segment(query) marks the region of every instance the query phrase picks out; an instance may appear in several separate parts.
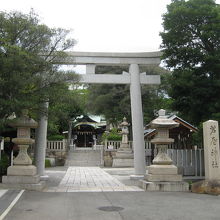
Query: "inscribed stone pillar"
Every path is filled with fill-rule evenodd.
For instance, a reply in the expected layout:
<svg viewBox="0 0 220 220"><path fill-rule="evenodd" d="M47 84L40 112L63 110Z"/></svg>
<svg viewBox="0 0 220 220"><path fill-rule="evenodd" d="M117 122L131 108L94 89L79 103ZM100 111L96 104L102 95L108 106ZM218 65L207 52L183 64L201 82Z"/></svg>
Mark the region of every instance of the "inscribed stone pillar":
<svg viewBox="0 0 220 220"><path fill-rule="evenodd" d="M206 180L220 180L220 163L219 144L219 139L218 122L213 120L210 120L203 123L203 127L204 145L204 149L205 169L205 176Z"/></svg>
<svg viewBox="0 0 220 220"><path fill-rule="evenodd" d="M135 175L137 175L144 176L146 172L145 165L145 159L144 138L143 117L142 107L141 92L140 76L139 67L137 64L131 64L129 70L130 76L131 74L130 91L131 103L132 123L133 140L134 160L134 165Z"/></svg>

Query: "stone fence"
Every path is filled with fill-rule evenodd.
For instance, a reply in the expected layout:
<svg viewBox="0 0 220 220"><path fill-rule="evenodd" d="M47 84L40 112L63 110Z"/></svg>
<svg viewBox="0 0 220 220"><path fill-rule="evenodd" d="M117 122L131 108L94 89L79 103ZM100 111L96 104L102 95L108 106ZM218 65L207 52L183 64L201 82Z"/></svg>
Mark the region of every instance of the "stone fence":
<svg viewBox="0 0 220 220"><path fill-rule="evenodd" d="M67 151L68 148L67 141L68 140L64 139L61 141L47 141L47 146L46 150L49 151L56 151L63 152Z"/></svg>
<svg viewBox="0 0 220 220"><path fill-rule="evenodd" d="M202 149L197 149L192 147L191 149L176 149L174 144L168 146L168 154L171 158L172 159L174 164L178 167L180 173L181 173L185 176L194 176L195 179L199 179L204 177L204 150ZM98 145L93 149L100 150L101 150L101 159L102 163L104 163L106 156L111 160L109 156L113 157L116 151L120 146L121 142L119 141L105 141L104 145ZM60 151L60 153L64 153L68 151L68 145L67 140L63 140L61 141L48 141L47 144L47 152L56 152L57 155ZM146 165L151 165L153 159L156 154L156 150L155 150L153 145L149 142L145 142L145 153ZM133 149L132 142L133 141L129 141L129 146ZM107 165L111 166L111 162Z"/></svg>

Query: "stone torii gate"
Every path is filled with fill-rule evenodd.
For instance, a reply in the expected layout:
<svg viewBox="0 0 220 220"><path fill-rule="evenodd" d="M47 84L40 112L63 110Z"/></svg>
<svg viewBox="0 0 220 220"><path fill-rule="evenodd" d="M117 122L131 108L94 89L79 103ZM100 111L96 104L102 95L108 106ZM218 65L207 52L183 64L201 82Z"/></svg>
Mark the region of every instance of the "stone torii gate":
<svg viewBox="0 0 220 220"><path fill-rule="evenodd" d="M86 74L79 75L81 78L80 83L97 84L130 84L131 111L132 115L133 148L134 150L134 167L136 176L142 176L146 173L145 166L145 158L144 139L143 116L142 108L141 91L141 84L153 85L160 84L160 76L156 75L146 75L146 73L139 73L139 65L143 66L150 65L159 65L160 63L161 52L128 53L112 53L90 52L67 52L68 56L62 60L57 60L57 63L67 65L73 64L76 65L86 65ZM124 72L120 75L108 74L95 74L95 68L97 65L118 66L129 66L129 73Z"/></svg>
<svg viewBox="0 0 220 220"><path fill-rule="evenodd" d="M132 115L133 148L134 150L134 166L135 172L132 178L141 178L146 173L145 166L144 132L141 93L141 84L153 85L160 84L160 76L156 75L147 75L139 72L139 65L143 66L152 65L160 65L161 52L128 53L111 53L89 52L67 52L67 57L57 58L54 60L54 64L73 65L86 65L86 74L80 74L81 82L91 84L95 83L104 84L130 84L131 111ZM38 131L38 137L36 141L38 146L36 149L35 156L38 174L44 179L44 163L46 147L46 140L47 120L47 116L42 116L40 119ZM108 74L95 74L95 68L97 65L116 66L129 66L129 73L124 72L120 75ZM45 108L48 108L48 103L45 103Z"/></svg>

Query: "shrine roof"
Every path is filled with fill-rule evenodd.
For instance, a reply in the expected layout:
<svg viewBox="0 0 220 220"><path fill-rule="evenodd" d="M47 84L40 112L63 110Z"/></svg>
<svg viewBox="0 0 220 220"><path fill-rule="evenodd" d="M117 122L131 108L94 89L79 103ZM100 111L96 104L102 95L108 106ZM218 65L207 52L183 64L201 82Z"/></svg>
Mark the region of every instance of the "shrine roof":
<svg viewBox="0 0 220 220"><path fill-rule="evenodd" d="M183 126L194 132L197 132L198 130L198 128L197 128L188 122L186 121L174 114L170 115L168 115L168 118L173 120L179 123ZM147 124L146 127L147 129L144 130L144 136L150 136L155 134L156 130L157 129L153 129L149 127L150 125L151 124Z"/></svg>

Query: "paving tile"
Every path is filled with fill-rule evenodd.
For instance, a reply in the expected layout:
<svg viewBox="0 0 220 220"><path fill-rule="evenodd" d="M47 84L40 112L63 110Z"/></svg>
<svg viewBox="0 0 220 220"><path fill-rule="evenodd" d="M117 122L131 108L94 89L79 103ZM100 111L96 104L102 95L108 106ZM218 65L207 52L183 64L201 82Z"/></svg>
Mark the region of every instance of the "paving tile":
<svg viewBox="0 0 220 220"><path fill-rule="evenodd" d="M48 189L47 188L47 192L99 192L104 191L108 192L113 191L144 191L138 187L134 186L127 186L122 183L117 179L98 167L69 167L65 175L60 183L58 187L52 187Z"/></svg>

